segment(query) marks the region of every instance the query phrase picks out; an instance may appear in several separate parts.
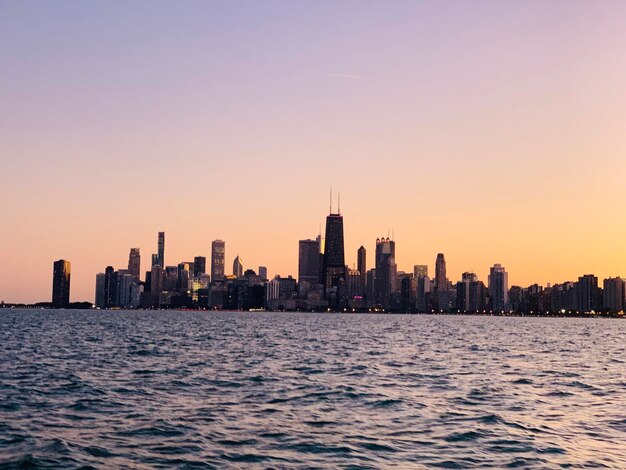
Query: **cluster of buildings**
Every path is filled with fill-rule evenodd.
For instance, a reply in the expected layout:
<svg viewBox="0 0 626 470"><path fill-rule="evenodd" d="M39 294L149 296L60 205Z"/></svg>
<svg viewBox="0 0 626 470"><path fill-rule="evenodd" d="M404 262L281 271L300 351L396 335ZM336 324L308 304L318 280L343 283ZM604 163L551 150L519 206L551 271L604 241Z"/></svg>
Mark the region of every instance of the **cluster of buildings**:
<svg viewBox="0 0 626 470"><path fill-rule="evenodd" d="M257 270L244 269L243 260L237 255L233 262L231 274L226 274L225 241L219 240L212 241L210 263L205 256L195 256L192 260L169 265L165 264L165 232L158 232L157 253L151 256L151 266L142 279L140 271L141 257L139 248L130 248L128 268L115 270L111 265L96 276L95 303L97 308L188 308L245 310L378 311L428 313L488 313L555 314L601 312L618 313L624 310L626 289L622 278L605 279L601 288L595 275L583 275L576 281L544 287L535 284L526 288L515 286L509 288L507 271L499 264L492 265L486 284L472 272L464 272L456 284L448 279L444 254L437 254L434 276L430 277L428 265L415 265L412 272L398 271L395 259L395 241L388 236L376 239L373 265L368 270L366 249L362 245L357 251L357 264L353 270L345 264L343 218L339 210L334 214L332 209L326 219L325 235L298 241L298 278L277 276L268 279L266 267L259 266ZM61 307L69 305L70 263L60 259L54 264L53 307Z"/></svg>

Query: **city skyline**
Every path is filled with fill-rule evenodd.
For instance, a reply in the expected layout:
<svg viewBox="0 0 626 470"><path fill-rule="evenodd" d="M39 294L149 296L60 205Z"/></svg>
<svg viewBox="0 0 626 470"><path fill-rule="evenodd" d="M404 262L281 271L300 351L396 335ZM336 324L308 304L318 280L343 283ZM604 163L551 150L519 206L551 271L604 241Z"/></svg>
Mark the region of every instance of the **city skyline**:
<svg viewBox="0 0 626 470"><path fill-rule="evenodd" d="M377 237L373 268L366 267L367 251L362 244L356 252L358 269L350 268L345 262L343 219L339 206L333 211L331 190L330 210L326 218L325 237L298 240L298 276L276 274L271 280L266 267L259 265L257 270L244 265L238 253L233 261L232 275L225 275L226 243L223 239L211 242L211 272L206 273L206 256L194 256L193 261L181 261L176 265L165 265L165 232L159 231L157 235L157 254L152 254L150 268L141 279L141 256L139 247L130 248L127 267L116 269L110 265L96 276L94 305L99 308L189 308L239 310L269 310L366 311L466 313L569 313L622 312L626 302L626 279L619 277L604 278L602 285L594 274L579 275L578 281L565 281L544 286L535 283L528 286L510 285L506 268L497 262L490 268L486 286L474 271L465 271L456 284L448 277L445 253L437 253L433 279L428 276L428 265L415 264L410 272L398 271L395 256L395 239L387 237ZM48 305L54 308L70 308L70 284L71 262L61 259L53 263L52 300ZM90 302L80 302L80 308L86 308Z"/></svg>
<svg viewBox="0 0 626 470"><path fill-rule="evenodd" d="M232 275L224 275L225 240L212 241L211 265L214 278L206 272L206 257L195 256L193 260L163 267L166 233L158 232L158 255L151 255L151 269L146 271L144 280L137 274L140 264L140 249L129 248L128 269L109 266L95 277L95 307L100 308L179 308L229 310L350 311L425 313L494 313L541 314L622 313L626 302L626 279L618 277L604 279L601 286L597 277L591 273L579 276L577 281L567 281L553 285L509 286L506 268L497 262L490 269L486 286L473 271L465 271L458 282L453 283L447 275L445 255L438 252L435 263L435 277L430 279L427 265L414 265L413 272L398 272L395 260L395 241L387 237L376 238L375 265L369 270L366 265L366 249L362 246L358 248L359 271L344 264L343 217L338 210L333 212L332 203L326 221L327 244L322 238L300 240L298 254L298 277L276 275L269 280L266 267L260 265L257 270L245 268L239 254L234 258ZM69 300L71 263L63 259L54 261L51 308L69 308L73 306ZM84 302L78 308L89 308Z"/></svg>
<svg viewBox="0 0 626 470"><path fill-rule="evenodd" d="M484 269L462 268L453 269L449 275L446 260L443 253L437 253L436 258L430 264L428 260L402 261L403 269L399 268L395 256L395 238L381 236L374 241L371 253L375 258L369 261L374 265L367 265L368 271L379 266L378 253L383 247L389 245L386 251L391 257L393 264L392 273L405 272L410 274L417 279L418 274L434 273L430 279L436 289L440 280L445 282L447 288L454 289L456 278L465 283L465 277L470 274L478 279L485 281L486 289L495 270L504 269L500 263L492 263L487 261ZM207 254L193 255L189 254L170 264L161 267L164 271L166 267L179 267L183 263L182 259L190 259L193 266L192 275L199 273L196 262L200 262L212 281L215 272L214 259L221 270L217 271L218 276L215 280L224 279L228 275L234 273L234 266L241 263L241 258L238 251L234 257L229 257L227 249L227 241L220 239L209 241L209 249ZM164 257L165 247L165 231L158 231L156 245L153 239L153 249L147 248L143 250L137 247L130 247L126 259L126 264L107 263L108 267L125 271L134 276L137 269L139 269L139 278L143 279L145 274ZM299 280L302 275L299 260L303 251L303 243L315 243L318 249L323 249L326 238L319 235L314 239L305 239L295 240L295 268L285 272L275 272L271 270L272 260L268 258L262 259L263 263L270 266L269 270L261 264L253 265L249 264L241 265L241 272L251 268L257 271L259 267L265 270L265 276L270 279L276 276L289 277ZM567 278L554 280L543 283L532 279L527 283L512 282L508 280L510 269L505 274L506 283L509 287L516 286L524 287L533 285L548 286L565 282L574 282L578 277L587 275L592 270L584 270ZM359 261L359 250L364 249L364 257L367 252L367 242L362 242L356 250L347 249L343 248L338 256L344 258L344 252L348 253L347 259L353 261L344 263L348 270L356 269ZM80 297L74 293L74 284L77 278L73 275L70 302L96 301L93 291L93 282L91 282L91 295ZM338 210L327 215L327 225L330 219L332 228L338 216L341 220L341 239L345 236L343 232L343 215ZM12 303L27 303L46 302L46 296L26 301L0 298L0 301ZM617 272L605 276L594 274L600 279L622 279L621 273ZM384 295L377 290L372 294L380 299L382 294L388 301L389 295L396 285L392 285ZM505 292L499 305L503 307L509 294ZM229 273L225 267L233 263L233 273ZM55 265L61 261L71 264L71 259L61 258ZM137 258L144 254L139 267ZM367 273L359 273L362 278L367 277ZM150 256L146 254L151 251L158 251ZM388 273L386 278L391 278L394 274ZM320 275L324 269L320 264ZM117 253L112 257L119 258ZM347 282L347 272L344 278ZM215 248L219 250L214 253ZM168 250L172 248L168 245ZM180 251L175 249L175 253ZM48 291L50 286L48 281Z"/></svg>
<svg viewBox="0 0 626 470"><path fill-rule="evenodd" d="M73 2L32 6L29 1L0 3L0 53L4 64L0 85L2 136L0 140L1 208L0 259L6 268L0 275L0 301L34 302L49 298L50 263L60 258L72 261L72 300L93 297L93 274L107 266L126 267L129 246L140 248L147 268L156 231L168 232L166 261L209 257L213 239L227 240L227 273L237 252L251 266L265 265L273 273L297 275L297 240L314 237L326 216L323 201L330 185L343 192L346 264L353 268L358 247L364 245L372 260L375 240L390 229L395 232L398 271L412 271L413 264L432 264L433 254L445 252L451 280L470 270L485 280L494 261L507 267L512 285L558 283L592 271L602 279L622 275L626 266L626 220L620 213L626 163L623 130L626 126L626 34L623 27L626 3L610 1L591 7L586 2L398 2L389 8L358 2L311 4L278 2L268 5L207 4L202 2L174 5L139 2L114 7Z"/></svg>

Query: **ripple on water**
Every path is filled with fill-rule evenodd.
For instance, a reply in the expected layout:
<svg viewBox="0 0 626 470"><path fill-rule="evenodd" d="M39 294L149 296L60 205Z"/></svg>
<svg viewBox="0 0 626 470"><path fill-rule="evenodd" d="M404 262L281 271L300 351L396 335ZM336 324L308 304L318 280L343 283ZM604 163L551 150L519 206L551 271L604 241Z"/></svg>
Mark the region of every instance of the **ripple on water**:
<svg viewBox="0 0 626 470"><path fill-rule="evenodd" d="M544 468L600 466L626 468L622 442L626 439L624 377L626 322L609 320L477 317L186 312L133 312L23 311L0 309L0 467L5 468L315 468L428 468L519 467Z"/></svg>

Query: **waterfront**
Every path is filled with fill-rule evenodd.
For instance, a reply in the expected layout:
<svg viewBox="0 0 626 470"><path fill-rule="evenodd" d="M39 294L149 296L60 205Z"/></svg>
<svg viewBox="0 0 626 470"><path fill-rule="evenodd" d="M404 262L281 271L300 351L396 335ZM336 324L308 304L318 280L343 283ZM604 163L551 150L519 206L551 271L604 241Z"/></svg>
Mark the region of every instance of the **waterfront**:
<svg viewBox="0 0 626 470"><path fill-rule="evenodd" d="M264 467L476 467L589 465L626 466L624 443L626 432L625 323L615 319L585 319L441 316L125 311L42 311L0 310L0 462L6 466L30 465L57 467L221 467L254 464Z"/></svg>

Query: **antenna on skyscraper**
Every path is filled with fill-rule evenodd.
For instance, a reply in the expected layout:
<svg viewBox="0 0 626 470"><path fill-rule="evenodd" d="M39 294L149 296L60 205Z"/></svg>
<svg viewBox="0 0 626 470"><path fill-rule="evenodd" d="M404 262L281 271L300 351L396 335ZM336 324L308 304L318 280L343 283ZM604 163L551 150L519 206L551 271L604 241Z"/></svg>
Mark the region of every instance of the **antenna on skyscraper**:
<svg viewBox="0 0 626 470"><path fill-rule="evenodd" d="M340 214L341 214L340 207L340 191L338 194L338 209L337 213Z"/></svg>
<svg viewBox="0 0 626 470"><path fill-rule="evenodd" d="M394 229L392 229L392 238L391 238L393 242L395 240L395 236Z"/></svg>
<svg viewBox="0 0 626 470"><path fill-rule="evenodd" d="M330 212L328 213L332 214L332 185L330 188Z"/></svg>

